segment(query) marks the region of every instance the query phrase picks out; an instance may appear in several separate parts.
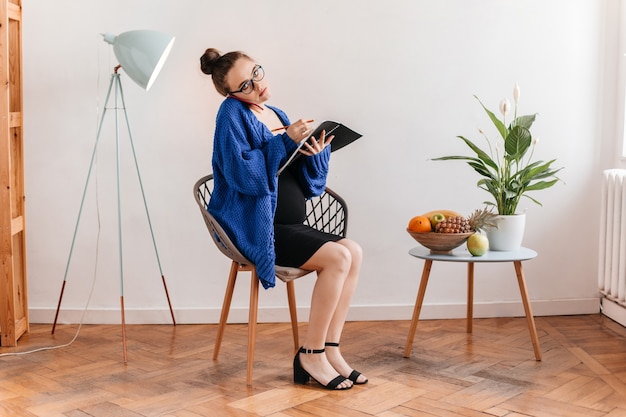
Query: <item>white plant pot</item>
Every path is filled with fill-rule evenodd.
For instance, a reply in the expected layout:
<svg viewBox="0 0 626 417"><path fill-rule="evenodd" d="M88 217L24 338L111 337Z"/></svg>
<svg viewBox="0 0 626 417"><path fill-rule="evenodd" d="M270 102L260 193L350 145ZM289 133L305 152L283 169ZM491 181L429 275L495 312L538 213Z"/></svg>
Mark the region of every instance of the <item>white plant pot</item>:
<svg viewBox="0 0 626 417"><path fill-rule="evenodd" d="M522 243L525 227L526 213L510 215L498 215L495 220L498 227L496 228L489 228L486 233L489 241L490 250L497 251L512 251L520 248Z"/></svg>

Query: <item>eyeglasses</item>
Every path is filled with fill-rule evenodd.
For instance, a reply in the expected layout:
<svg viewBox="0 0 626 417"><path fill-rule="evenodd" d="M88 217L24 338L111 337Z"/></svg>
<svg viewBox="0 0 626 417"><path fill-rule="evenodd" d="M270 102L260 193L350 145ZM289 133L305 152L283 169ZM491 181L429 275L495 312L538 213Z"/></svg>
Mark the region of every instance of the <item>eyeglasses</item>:
<svg viewBox="0 0 626 417"><path fill-rule="evenodd" d="M233 94L237 93L250 94L254 89L254 82L261 81L264 77L265 73L263 67L260 65L256 65L253 69L252 74L252 78L244 82L239 90L228 92L228 94Z"/></svg>

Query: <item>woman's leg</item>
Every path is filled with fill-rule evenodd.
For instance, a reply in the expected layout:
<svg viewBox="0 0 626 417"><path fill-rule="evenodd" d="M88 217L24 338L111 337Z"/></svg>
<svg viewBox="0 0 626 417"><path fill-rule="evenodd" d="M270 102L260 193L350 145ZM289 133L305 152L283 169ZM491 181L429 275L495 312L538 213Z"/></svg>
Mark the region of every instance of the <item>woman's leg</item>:
<svg viewBox="0 0 626 417"><path fill-rule="evenodd" d="M360 268L362 259L362 248L355 242L348 239L343 239L337 242L346 248L350 253L351 262L350 267L342 288L339 300L337 304L328 332L326 341L334 342L338 342L341 336L349 308L352 297L357 285L360 272Z"/></svg>
<svg viewBox="0 0 626 417"><path fill-rule="evenodd" d="M317 279L312 293L309 320L307 331L303 346L308 349L323 349L327 339L328 331L342 296L343 288L352 265L351 252L346 247L335 242L328 242L321 247L301 268L317 271ZM337 372L329 362L325 354L318 354L314 355L300 354L299 357L303 367L319 382L325 385L337 376ZM350 386L353 382L345 381L338 387Z"/></svg>
<svg viewBox="0 0 626 417"><path fill-rule="evenodd" d="M362 249L357 243L349 239L343 239L337 242L347 248L351 254L351 264L350 269L344 283L340 297L329 327L326 338L326 342L339 343L349 308L352 296L356 288L358 281L362 259ZM327 357L329 361L338 372L345 377L349 376L353 369L346 362L342 356L338 347L327 347ZM364 375L360 375L356 382L363 383L368 380Z"/></svg>

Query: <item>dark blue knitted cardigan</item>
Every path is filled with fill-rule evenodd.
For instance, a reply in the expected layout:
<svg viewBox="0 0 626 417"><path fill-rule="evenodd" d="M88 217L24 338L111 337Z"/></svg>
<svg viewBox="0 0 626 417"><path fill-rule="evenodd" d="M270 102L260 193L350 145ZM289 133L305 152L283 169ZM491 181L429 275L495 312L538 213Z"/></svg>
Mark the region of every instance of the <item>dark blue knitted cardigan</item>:
<svg viewBox="0 0 626 417"><path fill-rule="evenodd" d="M230 97L224 100L217 114L212 163L214 178L214 188L208 209L220 224L243 255L255 264L261 283L265 289L275 286L274 216L276 207L278 180L276 174L279 167L296 148L295 144L286 133L275 135L253 114L247 104ZM309 157L302 155L296 161L300 171L299 180L305 195L309 197L321 194L325 188L330 156L330 145L319 154ZM285 126L291 124L284 111L270 106L267 111L275 111Z"/></svg>

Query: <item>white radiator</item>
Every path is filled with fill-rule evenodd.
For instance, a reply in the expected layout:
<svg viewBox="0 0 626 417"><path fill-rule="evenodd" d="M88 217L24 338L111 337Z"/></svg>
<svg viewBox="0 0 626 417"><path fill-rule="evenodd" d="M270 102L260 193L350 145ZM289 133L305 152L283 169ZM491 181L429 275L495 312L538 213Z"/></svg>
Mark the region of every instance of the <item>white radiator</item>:
<svg viewBox="0 0 626 417"><path fill-rule="evenodd" d="M626 169L612 169L603 171L603 179L600 221L599 268L598 283L600 291L603 296L602 305L604 314L626 326Z"/></svg>

